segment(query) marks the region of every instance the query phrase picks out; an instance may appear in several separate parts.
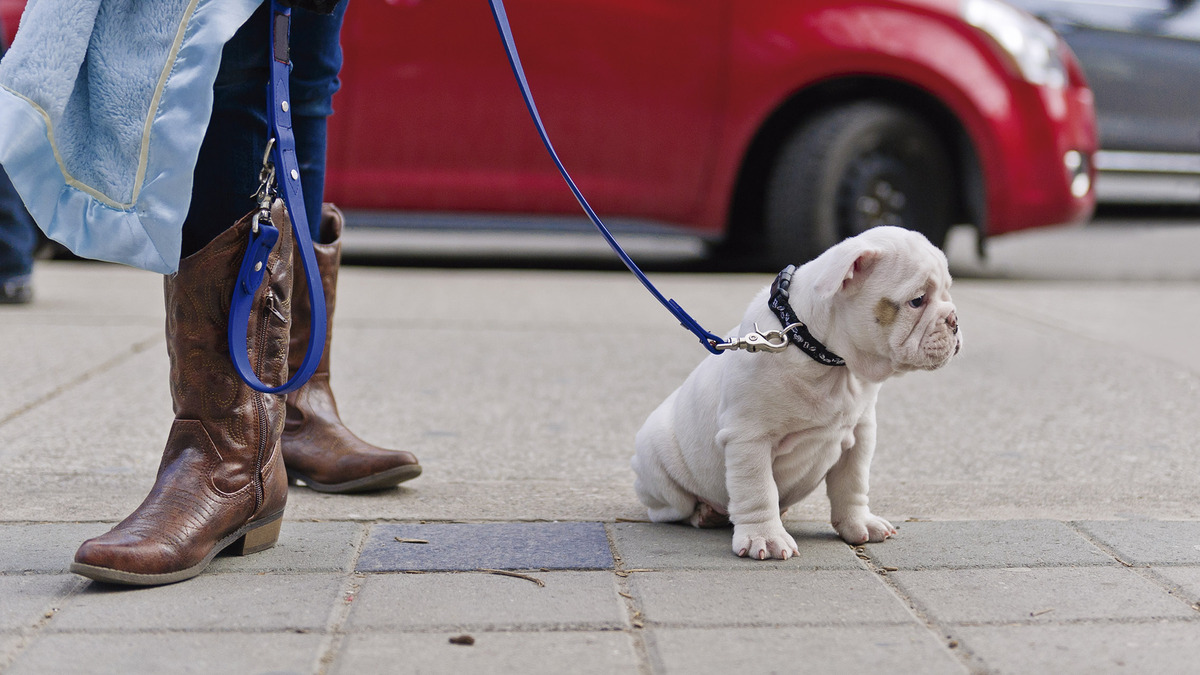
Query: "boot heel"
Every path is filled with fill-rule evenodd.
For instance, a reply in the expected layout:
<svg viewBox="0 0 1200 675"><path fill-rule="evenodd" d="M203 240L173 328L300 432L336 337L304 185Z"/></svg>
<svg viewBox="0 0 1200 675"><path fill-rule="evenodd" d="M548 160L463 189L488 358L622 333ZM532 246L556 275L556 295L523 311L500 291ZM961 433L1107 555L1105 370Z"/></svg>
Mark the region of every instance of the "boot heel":
<svg viewBox="0 0 1200 675"><path fill-rule="evenodd" d="M282 523L282 516L273 520L261 523L247 531L228 548L229 553L244 556L259 552L272 547L277 543Z"/></svg>

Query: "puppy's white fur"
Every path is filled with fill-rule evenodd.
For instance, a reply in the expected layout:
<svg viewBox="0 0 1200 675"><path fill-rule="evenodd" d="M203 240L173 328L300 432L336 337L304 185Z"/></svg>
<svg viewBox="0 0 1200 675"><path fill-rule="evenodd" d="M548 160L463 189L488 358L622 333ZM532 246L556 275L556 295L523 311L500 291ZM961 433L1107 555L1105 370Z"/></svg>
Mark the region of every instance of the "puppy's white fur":
<svg viewBox="0 0 1200 675"><path fill-rule="evenodd" d="M868 509L868 472L876 441L875 403L882 381L911 370L939 368L958 352L962 339L949 291L951 282L944 254L919 233L896 227L878 227L840 243L798 269L791 280L789 303L814 336L847 362L845 368L821 365L793 345L780 354L736 352L708 356L649 417L638 434L632 464L637 476L635 489L653 522L691 520L700 511L727 513L733 525L733 550L740 556L786 558L799 553L795 542L782 525L781 512L811 493L824 478L831 505L831 523L842 538L852 544L881 540L895 533L893 526ZM779 327L767 304L769 288L759 293L750 305L736 334Z"/></svg>

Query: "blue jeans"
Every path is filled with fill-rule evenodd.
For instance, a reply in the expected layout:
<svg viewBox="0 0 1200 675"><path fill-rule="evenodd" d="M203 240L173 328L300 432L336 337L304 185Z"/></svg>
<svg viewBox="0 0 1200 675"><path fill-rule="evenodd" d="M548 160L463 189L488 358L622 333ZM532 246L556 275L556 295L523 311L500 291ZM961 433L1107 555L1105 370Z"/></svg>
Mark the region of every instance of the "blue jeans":
<svg viewBox="0 0 1200 675"><path fill-rule="evenodd" d="M254 197L268 136L266 114L270 51L269 40L270 2L264 2L226 45L214 88L214 109L200 152L195 172L191 206L183 227L182 257L190 256L257 206ZM313 241L320 241L319 229L325 179L326 119L333 112L332 99L340 84L338 77L343 59L339 36L347 2L341 2L331 16L296 9L292 10L290 103L307 216Z"/></svg>
<svg viewBox="0 0 1200 675"><path fill-rule="evenodd" d="M0 282L17 277L28 276L32 271L34 251L37 243L36 226L25 208L24 204L4 171L0 167Z"/></svg>
<svg viewBox="0 0 1200 675"><path fill-rule="evenodd" d="M34 253L37 242L36 226L11 182L6 172L0 166L0 281L29 275L32 270ZM4 52L4 46L0 43L0 58ZM0 23L0 32L4 27Z"/></svg>

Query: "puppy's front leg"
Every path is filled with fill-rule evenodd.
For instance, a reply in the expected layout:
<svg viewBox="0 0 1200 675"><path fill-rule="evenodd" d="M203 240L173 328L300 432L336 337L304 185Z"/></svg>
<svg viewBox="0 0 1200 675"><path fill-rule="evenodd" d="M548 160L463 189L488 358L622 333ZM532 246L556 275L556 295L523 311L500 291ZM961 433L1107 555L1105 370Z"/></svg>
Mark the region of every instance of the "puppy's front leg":
<svg viewBox="0 0 1200 675"><path fill-rule="evenodd" d="M874 413L872 409L855 428L853 445L843 450L841 457L826 475L827 493L831 503L831 523L843 540L851 544L882 541L897 532L895 528L886 520L871 513L868 506L868 488L870 463L873 455L876 437Z"/></svg>
<svg viewBox="0 0 1200 675"><path fill-rule="evenodd" d="M778 558L786 560L799 552L794 539L784 528L781 520L778 489L773 476L771 446L769 442L756 439L749 441L730 441L725 444L726 472L726 485L729 495L729 517L734 526L732 549L738 555L759 559Z"/></svg>

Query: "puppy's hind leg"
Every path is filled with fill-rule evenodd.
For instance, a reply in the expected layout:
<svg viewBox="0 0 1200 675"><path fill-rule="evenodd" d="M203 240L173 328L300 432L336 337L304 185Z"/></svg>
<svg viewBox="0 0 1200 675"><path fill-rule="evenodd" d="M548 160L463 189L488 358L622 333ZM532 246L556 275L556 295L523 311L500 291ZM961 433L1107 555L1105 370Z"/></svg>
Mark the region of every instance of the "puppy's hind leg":
<svg viewBox="0 0 1200 675"><path fill-rule="evenodd" d="M639 434L637 451L632 460L631 464L636 476L634 488L639 500L646 506L650 520L654 522L675 522L689 519L692 515L697 503L696 497L685 490L674 480L659 459L659 453L653 452L653 447Z"/></svg>
<svg viewBox="0 0 1200 675"><path fill-rule="evenodd" d="M697 501L695 497L684 490L676 483L655 463L646 463L654 465L639 467L634 487L639 500L646 506L649 518L654 522L672 522L689 520L696 508ZM652 485L653 489L648 488Z"/></svg>

